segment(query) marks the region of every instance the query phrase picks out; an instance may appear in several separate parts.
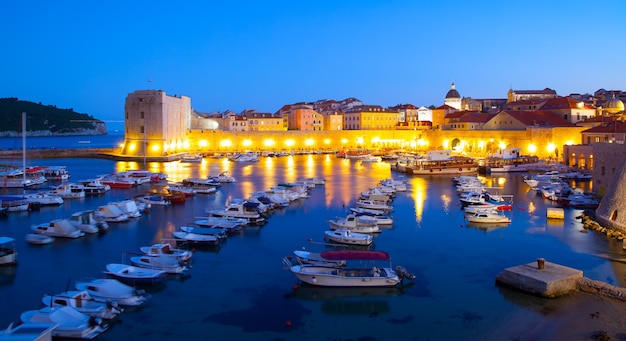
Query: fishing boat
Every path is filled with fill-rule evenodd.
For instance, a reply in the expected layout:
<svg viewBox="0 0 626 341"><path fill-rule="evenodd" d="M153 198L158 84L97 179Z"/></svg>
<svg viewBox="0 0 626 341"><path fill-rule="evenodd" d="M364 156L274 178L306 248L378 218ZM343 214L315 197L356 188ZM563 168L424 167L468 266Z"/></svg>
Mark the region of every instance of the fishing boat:
<svg viewBox="0 0 626 341"><path fill-rule="evenodd" d="M25 196L0 196L0 203L1 207L6 209L6 211L10 213L13 212L19 212L28 211L30 207L30 204L28 200Z"/></svg>
<svg viewBox="0 0 626 341"><path fill-rule="evenodd" d="M309 264L331 266L335 267L340 266L346 266L346 260L336 260L324 258L321 253L315 252L311 252L304 250L294 250L293 253L295 260L298 264Z"/></svg>
<svg viewBox="0 0 626 341"><path fill-rule="evenodd" d="M388 253L381 251L351 250L343 251L327 251L320 253L323 258L334 260L344 260L349 263L344 267L338 267L315 265L311 264L293 265L288 268L298 279L305 283L316 286L343 287L389 287L398 285L405 279L413 279L416 277L408 273L405 268L399 266L394 270L391 266L391 258ZM380 267L374 266L380 263L386 263L386 266Z"/></svg>

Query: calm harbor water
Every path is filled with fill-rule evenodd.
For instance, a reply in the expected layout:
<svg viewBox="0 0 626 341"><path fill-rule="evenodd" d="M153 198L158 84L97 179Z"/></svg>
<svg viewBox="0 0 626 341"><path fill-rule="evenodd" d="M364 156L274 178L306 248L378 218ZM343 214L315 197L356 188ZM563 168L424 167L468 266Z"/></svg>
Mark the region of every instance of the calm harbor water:
<svg viewBox="0 0 626 341"><path fill-rule="evenodd" d="M263 158L257 164L236 163L223 159L205 159L202 164L166 163L148 163L148 170L166 172L172 182L188 177L205 177L229 170L239 182L222 186L216 194L195 196L182 205L152 208L148 214L126 223L112 224L108 233L71 240L59 240L42 247L27 244L24 239L31 225L68 217L71 213L146 193L152 185L145 185L132 189L114 189L104 196L68 200L60 207L47 207L28 213L13 213L0 221L1 235L15 237L20 258L18 266L0 268L1 327L19 321L20 312L41 307L41 296L71 289L75 280L87 277L101 277L107 263L128 262L126 252L138 252L139 248L171 237L171 232L205 214L206 209L222 208L228 199L248 197L251 193L305 177L322 177L327 183L311 190L311 196L274 213L265 226L246 228L240 235L231 236L220 248L198 248L194 254L192 267L186 276L169 278L164 284L145 288L151 295L149 302L139 309L128 309L99 340L163 340L174 339L203 340L209 338L240 340L478 340L519 337L524 331L500 328L512 319L524 318L537 319L544 313L544 300L495 285L495 278L504 268L532 262L537 258L583 270L586 277L624 286L624 264L606 260L623 252L620 244L595 233L581 233L580 211L568 209L564 220L546 221L546 208L553 205L526 188L521 175L489 176L486 180L490 186L501 187L501 193L515 195L510 226L490 229L468 226L450 177L411 177L391 171L388 163L365 164L328 155L300 155L280 158ZM394 225L376 236L373 248L390 252L394 265L401 265L416 276L415 280L398 289L344 289L301 287L294 289L297 279L282 267L281 259L297 249L321 251L329 247L320 244L330 219L343 215L360 193L389 177L408 180L409 191L398 193L394 201ZM65 165L71 173L73 181L122 170L143 168L139 163L94 159L28 160L29 165Z"/></svg>

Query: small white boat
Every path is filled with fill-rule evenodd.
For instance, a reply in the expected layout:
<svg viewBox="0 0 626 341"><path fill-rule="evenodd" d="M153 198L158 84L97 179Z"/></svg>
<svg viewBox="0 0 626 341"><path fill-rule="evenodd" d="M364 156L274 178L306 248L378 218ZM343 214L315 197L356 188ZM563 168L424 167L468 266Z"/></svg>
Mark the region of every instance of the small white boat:
<svg viewBox="0 0 626 341"><path fill-rule="evenodd" d="M180 249L172 247L169 243L158 243L150 246L146 246L140 247L141 252L149 256L162 256L174 258L180 261L188 261L193 255L192 251L188 250Z"/></svg>
<svg viewBox="0 0 626 341"><path fill-rule="evenodd" d="M93 233L104 232L109 229L109 224L105 221L100 220L100 221L96 219L93 210L88 210L84 211L79 211L74 213L70 216L69 221L76 227L86 233Z"/></svg>
<svg viewBox="0 0 626 341"><path fill-rule="evenodd" d="M53 295L44 295L42 299L43 304L48 307L55 306L69 306L86 315L109 320L115 318L123 312L123 308L119 307L116 302L98 300L92 297L86 292L86 291L82 291L72 290Z"/></svg>
<svg viewBox="0 0 626 341"><path fill-rule="evenodd" d="M28 243L36 245L43 245L52 243L55 239L54 237L41 234L34 233L30 234L26 234L25 239Z"/></svg>
<svg viewBox="0 0 626 341"><path fill-rule="evenodd" d="M180 162L185 163L201 163L203 159L203 155L199 154L188 154L181 157Z"/></svg>
<svg viewBox="0 0 626 341"><path fill-rule="evenodd" d="M145 256L136 256L129 258L133 265L150 269L160 270L164 271L168 273L177 274L181 274L187 271L188 269L185 265L184 266L185 262L175 257L170 257L165 255L155 256L143 255Z"/></svg>
<svg viewBox="0 0 626 341"><path fill-rule="evenodd" d="M0 237L0 266L5 265L10 265L17 264L17 259L18 253L16 249L15 243L15 239L10 237Z"/></svg>
<svg viewBox="0 0 626 341"><path fill-rule="evenodd" d="M108 222L122 222L127 221L130 219L128 215L123 212L117 205L112 204L108 204L103 206L98 207L98 209L94 214L96 219L101 220Z"/></svg>
<svg viewBox="0 0 626 341"><path fill-rule="evenodd" d="M109 205L113 205L118 207L122 213L126 214L129 218L134 218L141 217L142 215L141 210L139 206L135 200L129 199L124 200L115 202L110 202ZM145 205L147 204L143 204L141 205Z"/></svg>
<svg viewBox="0 0 626 341"><path fill-rule="evenodd" d="M142 284L152 284L161 282L165 279L167 271L162 270L117 263L111 263L106 265L106 270L104 273L120 281L131 285Z"/></svg>
<svg viewBox="0 0 626 341"><path fill-rule="evenodd" d="M290 266L289 269L298 279L305 283L317 286L342 287L386 287L395 286L401 283L404 278L411 279L416 278L401 267L397 267L395 270L391 267L391 260L388 253L381 251L350 250L348 251L327 251L320 253L323 258L334 260L344 260L350 263L346 267L340 267L324 266L308 264ZM378 262L385 262L389 264L385 267L379 268L375 266Z"/></svg>
<svg viewBox="0 0 626 341"><path fill-rule="evenodd" d="M338 217L333 220L329 220L330 229L334 230L339 229L350 230L354 232L365 233L377 233L382 231L376 222L371 220L365 220L356 216L353 214L349 214L343 218Z"/></svg>
<svg viewBox="0 0 626 341"><path fill-rule="evenodd" d="M467 215L467 219L469 222L476 223L510 223L511 219L498 211L492 210L480 210L473 213Z"/></svg>
<svg viewBox="0 0 626 341"><path fill-rule="evenodd" d="M380 210L387 212L393 211L393 207L384 202L380 202L372 200L359 200L355 202L355 206L358 207L369 209Z"/></svg>
<svg viewBox="0 0 626 341"><path fill-rule="evenodd" d="M136 201L152 205L161 206L166 206L171 205L171 201L165 199L162 195L158 195L152 194L150 195L142 195L135 197Z"/></svg>
<svg viewBox="0 0 626 341"><path fill-rule="evenodd" d="M234 183L236 182L236 178L231 175L229 171L224 171L222 172L216 176L213 176L209 177L221 183Z"/></svg>
<svg viewBox="0 0 626 341"><path fill-rule="evenodd" d="M142 290L138 290L115 279L102 278L100 279L95 279L79 281L75 284L75 288L80 291L84 290L88 292L90 296L107 301L116 301L118 304L126 306L139 306L146 302L148 298Z"/></svg>
<svg viewBox="0 0 626 341"><path fill-rule="evenodd" d="M54 306L52 307L45 307L38 310L34 310L23 312L20 316L21 321L25 323L54 323L58 325L52 331L52 337L58 337L88 339L93 339L109 328L99 320L100 323L93 323L91 317L82 313L71 307L67 306Z"/></svg>
<svg viewBox="0 0 626 341"><path fill-rule="evenodd" d="M35 233L53 237L72 238L78 238L84 236L85 234L84 232L72 225L68 219L55 219L48 223L44 223L36 225L31 226L31 228Z"/></svg>
<svg viewBox="0 0 626 341"><path fill-rule="evenodd" d="M82 185L72 183L64 184L60 185L54 189L49 193L59 196L64 199L76 199L85 197L85 193L84 188Z"/></svg>
<svg viewBox="0 0 626 341"><path fill-rule="evenodd" d="M38 192L40 193L26 194L25 197L31 205L36 204L42 206L57 206L63 204L65 200L59 196L44 192Z"/></svg>
<svg viewBox="0 0 626 341"><path fill-rule="evenodd" d="M220 227L198 226L181 226L180 229L181 231L189 233L205 235L212 235L216 237L221 240L227 239L227 232L225 228Z"/></svg>
<svg viewBox="0 0 626 341"><path fill-rule="evenodd" d="M198 194L212 194L216 192L217 188L221 187L221 183L213 179L209 178L205 179L197 178L186 178L182 180L182 186L194 189Z"/></svg>
<svg viewBox="0 0 626 341"><path fill-rule="evenodd" d="M177 241L185 242L190 244L219 245L219 238L213 235L205 235L193 233L190 233L182 231L175 231L171 233Z"/></svg>
<svg viewBox="0 0 626 341"><path fill-rule="evenodd" d="M351 232L350 230L337 229L335 230L325 231L324 235L324 239L332 241L343 244L358 245L371 245L373 241L373 237L370 235L362 233Z"/></svg>
<svg viewBox="0 0 626 341"><path fill-rule="evenodd" d="M393 223L393 219L391 216L387 215L372 215L364 213L355 213L355 216L363 221L367 221L370 220L374 222L379 226L384 225L392 225Z"/></svg>
<svg viewBox="0 0 626 341"><path fill-rule="evenodd" d="M105 193L111 190L111 186L101 182L101 178L96 178L92 179L87 179L78 181L79 185L83 186L83 190L85 191L85 195L100 195Z"/></svg>
<svg viewBox="0 0 626 341"><path fill-rule="evenodd" d="M383 160L379 157L370 155L359 159L362 163L377 163Z"/></svg>
<svg viewBox="0 0 626 341"><path fill-rule="evenodd" d="M260 203L239 199L234 199L227 203L225 208L221 209L207 210L207 214L218 217L237 218L241 218L246 219L248 224L263 224L266 220L258 210Z"/></svg>

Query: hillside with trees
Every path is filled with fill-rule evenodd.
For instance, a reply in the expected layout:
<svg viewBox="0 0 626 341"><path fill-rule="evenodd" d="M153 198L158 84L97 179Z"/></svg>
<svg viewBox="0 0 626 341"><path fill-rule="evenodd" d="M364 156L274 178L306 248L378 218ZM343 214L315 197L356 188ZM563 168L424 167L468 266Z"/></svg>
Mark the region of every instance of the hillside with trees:
<svg viewBox="0 0 626 341"><path fill-rule="evenodd" d="M96 119L90 115L76 112L71 108L67 109L60 109L53 105L42 105L44 104L20 100L17 98L0 98L0 116L2 119L0 125L0 136L16 136L21 135L22 129L22 113L26 112L26 128L27 136L78 135L107 135L106 124L102 121Z"/></svg>

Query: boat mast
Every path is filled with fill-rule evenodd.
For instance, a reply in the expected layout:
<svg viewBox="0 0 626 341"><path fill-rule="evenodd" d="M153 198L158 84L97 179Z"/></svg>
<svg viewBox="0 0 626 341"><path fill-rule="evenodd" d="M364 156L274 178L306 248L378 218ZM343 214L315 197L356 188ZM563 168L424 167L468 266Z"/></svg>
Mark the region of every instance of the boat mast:
<svg viewBox="0 0 626 341"><path fill-rule="evenodd" d="M24 192L26 189L26 113L22 112L22 154L23 168L22 166L23 174L23 184Z"/></svg>

